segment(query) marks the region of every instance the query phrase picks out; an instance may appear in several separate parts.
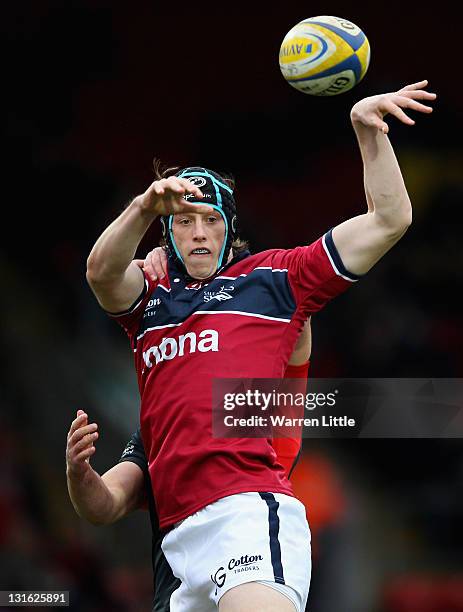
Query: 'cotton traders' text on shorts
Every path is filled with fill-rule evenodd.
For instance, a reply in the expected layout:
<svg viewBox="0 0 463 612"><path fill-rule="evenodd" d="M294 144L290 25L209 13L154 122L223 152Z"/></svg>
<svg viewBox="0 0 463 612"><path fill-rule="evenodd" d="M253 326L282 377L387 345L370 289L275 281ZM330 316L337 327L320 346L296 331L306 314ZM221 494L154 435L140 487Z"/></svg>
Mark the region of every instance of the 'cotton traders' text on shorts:
<svg viewBox="0 0 463 612"><path fill-rule="evenodd" d="M293 497L282 494L249 492L224 497L188 517L165 535L162 544L162 549L173 572L181 581L181 585L172 595L170 605L171 612L188 612L192 610L217 611L219 599L231 588L250 582L261 582L270 583L292 600L297 612L304 612L307 600L311 573L310 533L303 504Z"/></svg>

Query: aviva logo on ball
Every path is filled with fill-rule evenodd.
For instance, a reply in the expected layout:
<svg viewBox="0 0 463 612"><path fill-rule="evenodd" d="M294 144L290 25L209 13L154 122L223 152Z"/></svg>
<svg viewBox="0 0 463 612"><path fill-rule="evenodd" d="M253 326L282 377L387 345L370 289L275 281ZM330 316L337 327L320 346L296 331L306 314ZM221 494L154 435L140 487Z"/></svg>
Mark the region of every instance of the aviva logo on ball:
<svg viewBox="0 0 463 612"><path fill-rule="evenodd" d="M368 40L360 28L348 20L331 16L321 16L303 20L291 29L285 37L280 48L279 60L281 72L289 84L303 93L320 96L330 96L346 92L356 85L364 76L368 68L370 60L370 48Z"/></svg>
<svg viewBox="0 0 463 612"><path fill-rule="evenodd" d="M280 53L280 62L286 66L290 66L295 63L301 66L309 66L312 68L321 61L325 61L335 50L334 44L329 47L329 41L324 40L321 36L316 36L315 34L307 33L303 36L293 36L287 43L282 45Z"/></svg>

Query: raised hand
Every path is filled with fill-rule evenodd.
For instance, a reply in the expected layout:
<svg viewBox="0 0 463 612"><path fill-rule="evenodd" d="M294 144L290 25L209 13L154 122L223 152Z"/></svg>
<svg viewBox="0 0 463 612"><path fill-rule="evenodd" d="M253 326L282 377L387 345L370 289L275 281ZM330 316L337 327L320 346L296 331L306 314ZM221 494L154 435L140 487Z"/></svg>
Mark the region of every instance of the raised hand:
<svg viewBox="0 0 463 612"><path fill-rule="evenodd" d="M382 94L365 98L356 103L352 109L351 114L351 119L354 127L359 124L368 127L375 127L380 130L386 135L389 131L389 125L383 120L388 113L394 116L406 125L414 125L415 121L408 116L402 109L409 109L427 114L433 112L433 108L418 101L432 101L436 99L436 94L429 92L424 89L428 83L427 79L407 86L406 86L396 92Z"/></svg>
<svg viewBox="0 0 463 612"><path fill-rule="evenodd" d="M76 419L72 423L67 437L66 456L67 471L72 477L83 478L90 469L89 460L95 451L94 443L98 437L97 427L97 423L88 424L88 416L83 410L78 410Z"/></svg>
<svg viewBox="0 0 463 612"><path fill-rule="evenodd" d="M139 196L144 208L148 211L154 212L158 215L164 216L179 213L189 212L194 213L209 213L212 209L206 205L189 203L184 196L192 196L199 199L204 198L201 190L187 179L173 176L153 182L143 195Z"/></svg>

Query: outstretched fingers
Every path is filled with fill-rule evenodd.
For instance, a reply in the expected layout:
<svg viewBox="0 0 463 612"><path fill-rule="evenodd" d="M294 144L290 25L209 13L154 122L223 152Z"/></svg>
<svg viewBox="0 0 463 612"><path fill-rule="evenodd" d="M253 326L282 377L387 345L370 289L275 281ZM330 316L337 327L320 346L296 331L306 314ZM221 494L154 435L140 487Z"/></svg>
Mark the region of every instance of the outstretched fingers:
<svg viewBox="0 0 463 612"><path fill-rule="evenodd" d="M201 190L195 185L186 179L174 176L170 176L170 177L156 181L153 184L154 193L158 196L164 196L176 198L185 194L191 194L196 197L201 198L203 197Z"/></svg>
<svg viewBox="0 0 463 612"><path fill-rule="evenodd" d="M186 194L186 193L202 199L203 195L199 187L195 185L187 179L178 177L172 176L166 179L168 187L173 193L180 195Z"/></svg>
<svg viewBox="0 0 463 612"><path fill-rule="evenodd" d="M430 101L436 99L437 95L434 93L423 90L410 90L402 89L395 93L400 96L404 96L413 99L429 100Z"/></svg>
<svg viewBox="0 0 463 612"><path fill-rule="evenodd" d="M209 214L213 211L213 207L205 204L198 204L192 203L183 199L179 202L182 204L182 210L178 212L188 213Z"/></svg>
<svg viewBox="0 0 463 612"><path fill-rule="evenodd" d="M407 108L412 110L416 110L416 111L429 113L433 111L433 108L417 101L409 97L405 96L398 96L393 99L393 102L403 108Z"/></svg>
<svg viewBox="0 0 463 612"><path fill-rule="evenodd" d="M354 125L358 124L362 124L366 126L375 127L385 134L389 133L389 128L383 119L387 114L391 114L404 124L412 126L416 122L406 113L407 109L427 114L432 113L433 108L427 104L433 102L437 97L435 93L424 90L428 83L427 79L411 84L407 85L398 91L365 98L354 105L351 112L351 119Z"/></svg>
<svg viewBox="0 0 463 612"><path fill-rule="evenodd" d="M423 80L412 84L410 84L402 88L400 91L408 91L421 89L427 86L428 84L428 80Z"/></svg>
<svg viewBox="0 0 463 612"><path fill-rule="evenodd" d="M389 99L384 106L385 112L391 114L404 123L408 125L414 125L415 121L409 117L402 109L399 105L400 103L400 98L396 98L393 100ZM407 106L403 103L402 103L405 107Z"/></svg>

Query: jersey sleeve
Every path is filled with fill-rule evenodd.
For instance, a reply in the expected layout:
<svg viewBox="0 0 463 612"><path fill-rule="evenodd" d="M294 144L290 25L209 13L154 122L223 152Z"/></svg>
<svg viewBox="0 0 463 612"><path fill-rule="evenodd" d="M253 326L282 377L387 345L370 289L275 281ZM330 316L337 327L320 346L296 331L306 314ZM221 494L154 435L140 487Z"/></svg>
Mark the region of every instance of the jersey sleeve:
<svg viewBox="0 0 463 612"><path fill-rule="evenodd" d="M131 307L124 311L116 313L105 311L107 315L117 321L131 338L136 333L146 305L148 302L151 295L157 284L153 281L142 270L144 278L144 286L142 291Z"/></svg>
<svg viewBox="0 0 463 612"><path fill-rule="evenodd" d="M278 461L285 469L286 475L289 478L298 460L302 443L302 427L295 432L296 436L289 438L273 438L272 443L273 447L277 455ZM300 365L288 365L283 378L296 379L294 378L308 379L309 360L305 363Z"/></svg>
<svg viewBox="0 0 463 612"><path fill-rule="evenodd" d="M282 257L280 265L288 270L288 280L294 295L298 307L307 315L317 312L332 299L343 292L361 277L349 272L344 266L334 243L331 229L329 232L310 245L282 252Z"/></svg>
<svg viewBox="0 0 463 612"><path fill-rule="evenodd" d="M119 463L125 462L127 461L132 462L139 466L143 473L145 485L143 493L143 499L140 507L146 510L150 508L150 494L151 482L148 468L148 464L139 428L137 431L133 433L130 439L127 443L118 462Z"/></svg>
<svg viewBox="0 0 463 612"><path fill-rule="evenodd" d="M118 462L119 463L126 461L132 462L138 465L142 470L146 478L148 474L148 464L141 436L140 429L137 429L137 431L133 433L130 439L127 443Z"/></svg>

